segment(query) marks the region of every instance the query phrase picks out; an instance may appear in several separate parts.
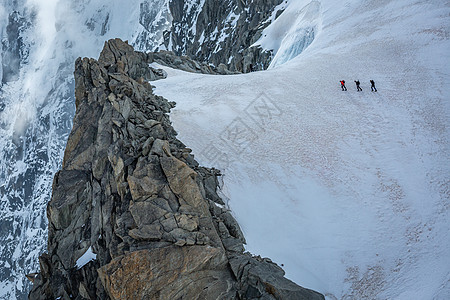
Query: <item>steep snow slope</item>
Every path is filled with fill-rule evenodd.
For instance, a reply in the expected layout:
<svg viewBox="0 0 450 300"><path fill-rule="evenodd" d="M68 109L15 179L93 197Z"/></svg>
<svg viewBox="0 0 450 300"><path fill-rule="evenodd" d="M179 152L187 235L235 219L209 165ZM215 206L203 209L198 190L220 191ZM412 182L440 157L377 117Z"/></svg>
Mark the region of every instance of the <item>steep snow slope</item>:
<svg viewBox="0 0 450 300"><path fill-rule="evenodd" d="M222 168L224 175L223 191L246 236L249 250L272 258L286 269L288 277L301 284L326 294L328 299L450 299L449 180L449 86L450 44L449 40L450 6L448 1L339 1L313 1L316 8L314 40L298 57L268 71L224 77L191 74L168 69L169 79L156 82L156 93L178 103L171 117L180 139L192 148L201 164ZM266 36L266 42L279 43L277 56L291 58L299 41L279 34L281 28L269 28L275 36ZM288 9L277 22L286 26L299 23L297 17L310 1L290 1ZM341 79L347 79L348 92L342 92L338 86ZM378 94L370 91L369 79L374 79L378 88ZM363 91L357 92L352 80L361 79ZM284 33L295 32L298 28L286 27Z"/></svg>
<svg viewBox="0 0 450 300"><path fill-rule="evenodd" d="M207 16L209 7L204 0L188 0L177 11L178 20L169 13L170 5L182 2L165 0L134 0L125 2L117 0L108 1L102 0L76 1L66 0L0 0L0 189L0 299L25 299L30 284L25 274L38 270L38 255L45 251L47 228L45 206L50 197L53 174L60 168L63 152L72 124L72 119L75 111L73 89L73 63L78 56L97 57L107 39L118 37L130 41L137 50L152 51L171 40L171 50L183 41L183 34L177 33L178 41L173 40L177 26L172 23L187 19L183 16L203 14ZM210 30L208 22L201 22L200 17L197 24L190 19L187 34L194 34L194 38L190 36L190 42L197 44L196 39L208 40L208 47L223 46L244 28L238 28L233 12L238 8L229 4L235 1L241 10L245 6L246 13L241 16L256 26L278 0L260 2L231 0L226 2L208 1L221 9L220 14L214 18L215 25L222 24L214 35ZM209 29L202 37L195 35L195 29L205 28ZM226 57L228 49L223 49L220 54Z"/></svg>

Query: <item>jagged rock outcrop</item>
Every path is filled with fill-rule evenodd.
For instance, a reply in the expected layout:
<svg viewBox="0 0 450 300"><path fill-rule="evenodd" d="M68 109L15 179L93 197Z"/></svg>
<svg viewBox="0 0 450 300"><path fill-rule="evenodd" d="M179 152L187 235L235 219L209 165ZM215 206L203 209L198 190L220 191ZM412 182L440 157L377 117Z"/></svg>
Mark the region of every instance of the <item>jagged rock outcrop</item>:
<svg viewBox="0 0 450 300"><path fill-rule="evenodd" d="M174 103L152 93L151 85L144 79L152 77L154 72L147 68L146 55L135 51L127 44L117 39L106 43L98 61L86 58L77 60L75 65L76 95L76 115L65 153L62 169L54 177L52 198L47 209L49 224L48 252L39 258L40 272L32 277L34 284L29 299L325 299L321 294L301 287L284 278L284 271L269 260L244 253L244 237L236 221L222 203L216 192L218 171L199 166L184 144L177 139L168 115Z"/></svg>
<svg viewBox="0 0 450 300"><path fill-rule="evenodd" d="M155 26L160 27L164 24L171 24L160 39L166 49L173 51L178 56L186 56L201 62L211 63L215 66L224 65L232 72L240 72L245 73L254 70L266 69L272 60L273 52L264 50L260 47L250 47L261 37L262 31L270 24L272 13L276 17L282 14L281 10L274 13L274 9L284 0L268 0L264 1L242 0L227 0L219 1L213 0L167 1L167 5L161 3L164 17L160 18L160 24L154 24L155 16L148 8L152 6L148 0L141 5L140 23L144 29L137 37L135 43L140 49L153 49L155 36L150 40L149 36L156 30Z"/></svg>

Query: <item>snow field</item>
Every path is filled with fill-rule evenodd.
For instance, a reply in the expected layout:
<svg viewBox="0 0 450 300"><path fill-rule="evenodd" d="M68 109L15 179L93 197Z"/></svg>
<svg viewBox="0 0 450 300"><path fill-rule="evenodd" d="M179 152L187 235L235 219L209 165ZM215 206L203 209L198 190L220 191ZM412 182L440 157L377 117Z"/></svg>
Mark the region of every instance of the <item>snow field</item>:
<svg viewBox="0 0 450 300"><path fill-rule="evenodd" d="M448 188L449 167L448 116L450 111L448 102L449 56L443 49L449 49L448 24L449 6L439 2L399 1L348 1L343 5L333 1L320 1L319 30L310 46L296 58L267 71L233 76L212 76L186 73L165 68L169 74L168 79L152 83L157 87L155 93L178 103L171 116L180 139L192 148L200 164L222 168L224 175L223 192L247 239L247 249L253 253L270 257L284 266L288 277L298 283L326 294L327 299L447 299L450 295L449 221ZM310 1L291 1L285 13L273 24L297 24L297 14L291 11L301 11ZM295 46L296 39L282 39L277 56L287 58ZM375 79L379 93L370 92L369 79ZM346 80L348 91L343 93L338 85L341 78ZM358 93L353 82L360 79L363 91ZM275 42L280 36L267 36ZM272 28L273 32L280 32L283 28ZM289 32L296 32L296 27L289 27Z"/></svg>

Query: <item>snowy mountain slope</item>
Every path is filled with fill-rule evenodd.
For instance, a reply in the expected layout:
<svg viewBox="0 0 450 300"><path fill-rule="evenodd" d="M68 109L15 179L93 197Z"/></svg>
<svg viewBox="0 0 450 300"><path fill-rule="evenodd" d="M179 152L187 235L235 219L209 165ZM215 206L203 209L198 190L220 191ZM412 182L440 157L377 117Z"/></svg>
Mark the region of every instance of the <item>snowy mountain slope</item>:
<svg viewBox="0 0 450 300"><path fill-rule="evenodd" d="M288 277L301 284L326 294L328 299L446 299L450 298L449 217L449 94L449 18L450 6L448 1L347 1L343 3L331 1L314 1L320 5L314 41L297 58L264 72L222 77L189 74L168 69L169 79L156 82L156 93L178 103L171 117L180 139L192 147L197 159L204 165L216 166L224 170L224 193L247 238L248 250L272 257L286 269ZM277 23L294 24L299 13L311 1L292 1ZM288 38L281 42L277 56L284 56L297 48L295 39ZM379 93L370 92L369 79L375 79ZM343 93L338 86L341 79L346 79L348 91ZM361 79L363 91L358 93L352 80ZM275 42L283 36L268 36Z"/></svg>
<svg viewBox="0 0 450 300"><path fill-rule="evenodd" d="M18 33L27 55L14 57L20 62L20 68L11 80L5 80L0 89L0 203L2 210L0 217L0 299L25 299L30 285L24 274L37 271L37 256L44 251L46 245L47 227L45 208L50 197L53 174L59 169L67 138L72 126L72 120L74 112L73 81L73 63L78 56L96 56L102 48L105 39L116 37L129 38L138 26L139 6L137 2L126 7L117 2L106 5L100 1L91 1L87 3L73 3L69 1L2 1L0 5L3 18L1 28L3 37L7 29L8 14L17 13L24 21ZM1 56L5 65L11 57L6 54L15 52L6 44ZM128 25L122 21L124 15L131 20Z"/></svg>
<svg viewBox="0 0 450 300"><path fill-rule="evenodd" d="M54 0L0 0L0 34L2 42L0 58L0 206L3 210L0 214L0 299L25 299L30 285L24 274L37 271L37 256L44 251L47 232L46 204L50 197L53 174L60 168L64 148L71 128L74 113L73 78L73 63L78 56L96 57L102 48L105 40L118 37L131 42L136 49L150 51L160 47L166 42L164 35L173 30L173 17L169 11L169 1L134 0L129 2L96 0L84 1ZM186 5L178 12L180 19L189 12L198 15L203 6ZM269 2L259 3L238 1L241 5L247 5L252 12L258 6L270 7ZM224 24L228 33L236 31L236 24L216 17L218 23ZM205 36L213 45L220 37ZM209 24L190 24L196 28ZM189 4L201 3L201 0L192 0ZM268 13L262 10L257 16ZM224 11L234 9L228 6Z"/></svg>

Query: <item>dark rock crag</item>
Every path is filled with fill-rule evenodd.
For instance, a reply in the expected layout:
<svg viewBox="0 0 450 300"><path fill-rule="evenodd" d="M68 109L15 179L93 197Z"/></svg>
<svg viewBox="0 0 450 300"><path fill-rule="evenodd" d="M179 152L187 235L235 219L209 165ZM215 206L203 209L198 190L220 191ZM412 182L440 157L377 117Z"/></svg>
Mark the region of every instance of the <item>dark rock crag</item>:
<svg viewBox="0 0 450 300"><path fill-rule="evenodd" d="M147 61L150 63L157 63L161 65L193 73L200 73L214 75L228 75L237 74L241 72L234 72L230 71L226 65L220 63L218 67L208 64L199 62L187 56L179 56L171 51L162 51L164 50L156 52L149 52L147 55Z"/></svg>
<svg viewBox="0 0 450 300"><path fill-rule="evenodd" d="M147 80L164 76L157 71L147 68L146 54L135 52L131 46L117 39L106 43L98 61L86 58L77 60L75 65L76 97L76 115L65 153L62 169L54 177L52 198L47 207L49 225L48 252L39 257L40 272L29 277L34 283L28 299L325 299L321 294L301 287L284 278L284 271L268 259L253 256L244 252L245 239L237 223L216 193L218 171L199 166L184 144L177 139L168 115L174 104L154 94ZM81 262L90 251L97 256L94 260Z"/></svg>
<svg viewBox="0 0 450 300"><path fill-rule="evenodd" d="M163 34L164 45L166 49L171 49L177 56L187 56L198 61L212 64L218 68L226 68L232 72L246 73L255 70L262 70L268 67L273 57L272 51L266 51L258 46L251 47L261 36L263 31L270 23L270 19L277 5L281 4L286 0L267 0L263 1L243 0L194 0L192 1L170 1L168 4L171 16L171 28ZM140 23L145 29L136 39L135 44L141 49L150 49L153 41L147 37L155 28L147 26L154 21L154 15L147 10L150 5L147 0L141 6ZM278 17L282 13L279 9L274 17Z"/></svg>

